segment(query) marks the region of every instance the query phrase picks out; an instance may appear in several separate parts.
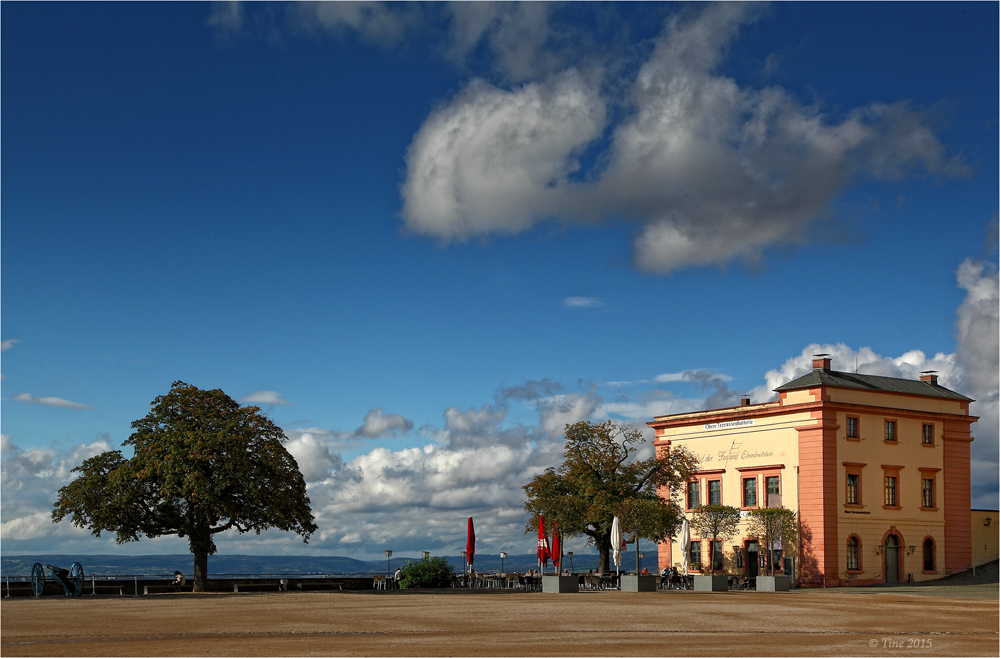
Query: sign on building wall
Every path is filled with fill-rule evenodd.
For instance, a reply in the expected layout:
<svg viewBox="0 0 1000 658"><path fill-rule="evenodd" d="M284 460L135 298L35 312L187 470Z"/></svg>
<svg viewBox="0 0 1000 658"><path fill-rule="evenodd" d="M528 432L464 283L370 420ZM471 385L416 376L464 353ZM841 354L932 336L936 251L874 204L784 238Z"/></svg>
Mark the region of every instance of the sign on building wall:
<svg viewBox="0 0 1000 658"><path fill-rule="evenodd" d="M751 426L755 425L755 419L745 419L739 420L708 424L704 424L704 430L711 431L722 429Z"/></svg>

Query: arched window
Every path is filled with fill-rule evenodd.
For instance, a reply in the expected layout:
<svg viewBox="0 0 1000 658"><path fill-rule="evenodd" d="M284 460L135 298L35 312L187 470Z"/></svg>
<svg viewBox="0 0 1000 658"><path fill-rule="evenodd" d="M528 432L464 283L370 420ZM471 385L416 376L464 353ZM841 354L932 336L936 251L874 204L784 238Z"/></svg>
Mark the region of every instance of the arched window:
<svg viewBox="0 0 1000 658"><path fill-rule="evenodd" d="M848 540L847 549L847 569L850 571L860 571L860 544L857 536L852 535Z"/></svg>
<svg viewBox="0 0 1000 658"><path fill-rule="evenodd" d="M932 538L928 537L923 541L923 570L932 572L936 570L935 563L935 546Z"/></svg>

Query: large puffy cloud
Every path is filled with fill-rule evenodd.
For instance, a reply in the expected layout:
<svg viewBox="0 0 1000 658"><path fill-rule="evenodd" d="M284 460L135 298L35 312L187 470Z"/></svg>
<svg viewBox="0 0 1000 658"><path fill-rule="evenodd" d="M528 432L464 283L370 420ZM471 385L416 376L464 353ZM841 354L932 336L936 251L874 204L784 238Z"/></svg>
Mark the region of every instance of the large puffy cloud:
<svg viewBox="0 0 1000 658"><path fill-rule="evenodd" d="M685 267L727 263L734 259L757 262L767 246L806 241L811 220L827 210L833 198L861 175L889 181L919 173L952 175L966 172L960 162L948 160L927 114L904 103L875 103L855 109L838 118L825 116L818 107L805 106L780 87L749 88L715 72L723 54L743 23L754 19L761 7L751 4L713 4L671 19L619 103L598 91L620 86L603 75L617 66L584 73L575 69L506 91L477 79L429 117L411 143L403 188L405 224L410 230L449 241L481 235L522 232L551 217L569 223L624 217L637 222L639 230L633 246L635 265L646 272L668 273ZM493 24L483 9L468 21L466 43ZM580 172L580 153L589 148L595 165ZM608 142L604 132L607 116L617 117Z"/></svg>
<svg viewBox="0 0 1000 658"><path fill-rule="evenodd" d="M405 225L409 230L451 242L489 233L511 233L527 229L540 220L561 214L567 206L578 202L570 176L578 170L580 151L604 129L605 101L577 70L570 70L547 81L504 90L477 78L448 104L434 111L414 138L407 156L407 176L403 188Z"/></svg>
<svg viewBox="0 0 1000 658"><path fill-rule="evenodd" d="M955 361L959 370L958 389L976 400L970 411L981 418L972 428L976 439L972 445L973 467L973 507L996 507L1000 466L1000 385L1000 365L997 358L1000 353L1000 280L995 264L967 258L958 269L958 284L967 293L958 311L956 325L958 344Z"/></svg>
<svg viewBox="0 0 1000 658"><path fill-rule="evenodd" d="M329 444L316 438L311 432L303 432L287 443L286 448L295 459L306 482L310 483L324 480L342 467L343 462L340 455L332 450Z"/></svg>
<svg viewBox="0 0 1000 658"><path fill-rule="evenodd" d="M17 446L7 434L2 436L2 455L0 463L0 489L2 504L2 527L0 533L6 548L17 544L7 543L44 537L55 531L51 522L50 513L58 491L76 476L70 472L84 460L111 449L107 439L103 438L88 444L80 444L66 451L36 448L24 450Z"/></svg>

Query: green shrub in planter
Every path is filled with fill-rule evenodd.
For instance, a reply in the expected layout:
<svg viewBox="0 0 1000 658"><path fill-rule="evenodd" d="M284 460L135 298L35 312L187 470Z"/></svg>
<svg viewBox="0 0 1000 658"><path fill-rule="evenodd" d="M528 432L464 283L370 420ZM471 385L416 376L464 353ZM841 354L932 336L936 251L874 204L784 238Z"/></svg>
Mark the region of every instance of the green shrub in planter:
<svg viewBox="0 0 1000 658"><path fill-rule="evenodd" d="M413 588L436 588L447 587L451 584L453 575L453 567L442 557L430 557L417 562L407 562L401 569L400 587L404 589Z"/></svg>

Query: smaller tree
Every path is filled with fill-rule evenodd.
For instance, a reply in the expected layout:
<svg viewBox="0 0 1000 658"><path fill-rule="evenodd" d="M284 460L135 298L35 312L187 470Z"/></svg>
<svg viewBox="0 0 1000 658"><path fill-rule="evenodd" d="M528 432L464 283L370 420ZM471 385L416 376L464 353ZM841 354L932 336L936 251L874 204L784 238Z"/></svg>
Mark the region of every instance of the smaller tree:
<svg viewBox="0 0 1000 658"><path fill-rule="evenodd" d="M422 588L440 588L449 586L454 573L453 568L444 557L429 557L417 562L407 562L401 569L400 589Z"/></svg>
<svg viewBox="0 0 1000 658"><path fill-rule="evenodd" d="M798 535L798 526L796 513L784 507L774 507L751 510L747 532L750 536L755 536L764 541L766 547L767 563L769 574L773 576L772 546L775 541L780 541L782 545L789 544L794 545Z"/></svg>
<svg viewBox="0 0 1000 658"><path fill-rule="evenodd" d="M736 534L741 518L740 510L735 507L724 505L713 504L700 506L695 510L691 523L692 528L703 538L711 538L711 543L709 547L709 558L711 573L715 575L715 545L720 540L725 541Z"/></svg>
<svg viewBox="0 0 1000 658"><path fill-rule="evenodd" d="M639 429L610 420L599 424L584 421L566 426L564 461L558 468L551 467L523 487L527 495L525 510L532 514L525 532L537 532L540 515L558 519L562 537L586 535L599 552L599 572L610 571L611 529L614 517L618 515L628 535L662 543L674 534L683 517L680 498L683 485L697 467L697 458L685 448L675 446L657 451L654 456L639 461L634 455L645 440Z"/></svg>

